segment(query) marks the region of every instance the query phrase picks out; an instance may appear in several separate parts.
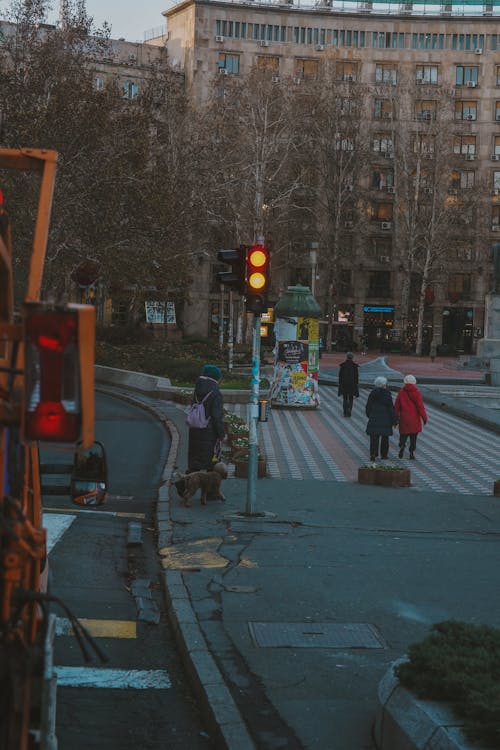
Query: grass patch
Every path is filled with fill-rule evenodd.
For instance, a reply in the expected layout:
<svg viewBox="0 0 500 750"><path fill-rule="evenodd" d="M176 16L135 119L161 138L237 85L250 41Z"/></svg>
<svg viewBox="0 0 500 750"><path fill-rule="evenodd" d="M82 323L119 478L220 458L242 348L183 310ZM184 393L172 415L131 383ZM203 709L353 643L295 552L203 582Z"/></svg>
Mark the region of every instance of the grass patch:
<svg viewBox="0 0 500 750"><path fill-rule="evenodd" d="M500 748L500 630L486 625L473 625L456 621L446 621L434 625L429 636L421 642L410 646L408 651L409 661L396 667L396 674L402 685L424 699L449 702L457 715L464 721L464 732L468 739L489 748Z"/></svg>

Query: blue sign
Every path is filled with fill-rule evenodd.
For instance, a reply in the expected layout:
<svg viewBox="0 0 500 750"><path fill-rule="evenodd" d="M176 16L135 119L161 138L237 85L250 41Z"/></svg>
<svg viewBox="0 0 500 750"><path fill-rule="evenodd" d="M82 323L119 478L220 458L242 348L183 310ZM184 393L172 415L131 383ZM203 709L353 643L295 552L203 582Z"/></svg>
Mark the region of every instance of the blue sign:
<svg viewBox="0 0 500 750"><path fill-rule="evenodd" d="M362 308L364 312L394 312L394 306L381 306L373 305L375 306L366 305Z"/></svg>

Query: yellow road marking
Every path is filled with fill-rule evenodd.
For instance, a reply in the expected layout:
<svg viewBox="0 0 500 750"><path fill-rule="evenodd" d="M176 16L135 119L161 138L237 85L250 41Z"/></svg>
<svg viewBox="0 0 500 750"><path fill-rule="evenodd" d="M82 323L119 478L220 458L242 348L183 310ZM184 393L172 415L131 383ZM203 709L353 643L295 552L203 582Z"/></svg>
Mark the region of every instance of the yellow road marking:
<svg viewBox="0 0 500 750"><path fill-rule="evenodd" d="M100 638L110 638L133 639L137 638L137 625L135 621L113 620L100 620L94 619L78 618L79 622L86 628L93 637ZM56 623L56 635L73 635L73 633L70 621L65 618L57 618Z"/></svg>

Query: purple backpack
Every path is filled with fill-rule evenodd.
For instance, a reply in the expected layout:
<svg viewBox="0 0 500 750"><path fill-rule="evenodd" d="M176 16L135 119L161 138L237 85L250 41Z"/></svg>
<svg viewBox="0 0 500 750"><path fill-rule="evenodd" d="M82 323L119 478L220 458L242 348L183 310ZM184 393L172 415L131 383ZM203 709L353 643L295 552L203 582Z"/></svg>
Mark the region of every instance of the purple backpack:
<svg viewBox="0 0 500 750"><path fill-rule="evenodd" d="M201 429L208 427L211 418L206 416L204 404L207 399L211 394L209 391L201 401L195 400L186 412L186 423L190 428Z"/></svg>

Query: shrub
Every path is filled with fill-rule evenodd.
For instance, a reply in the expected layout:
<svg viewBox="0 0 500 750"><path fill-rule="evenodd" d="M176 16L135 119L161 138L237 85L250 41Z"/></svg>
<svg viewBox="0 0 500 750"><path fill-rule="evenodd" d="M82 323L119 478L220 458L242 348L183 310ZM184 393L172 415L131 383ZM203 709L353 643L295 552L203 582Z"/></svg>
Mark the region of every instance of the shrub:
<svg viewBox="0 0 500 750"><path fill-rule="evenodd" d="M420 698L450 702L454 710L464 721L464 732L469 739L489 748L500 748L500 630L484 625L475 625L454 621L447 621L433 625L428 637L421 642L410 646L408 652L409 660L396 668L396 674L402 685L410 689Z"/></svg>

